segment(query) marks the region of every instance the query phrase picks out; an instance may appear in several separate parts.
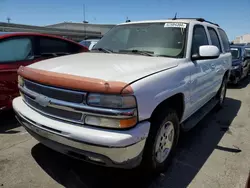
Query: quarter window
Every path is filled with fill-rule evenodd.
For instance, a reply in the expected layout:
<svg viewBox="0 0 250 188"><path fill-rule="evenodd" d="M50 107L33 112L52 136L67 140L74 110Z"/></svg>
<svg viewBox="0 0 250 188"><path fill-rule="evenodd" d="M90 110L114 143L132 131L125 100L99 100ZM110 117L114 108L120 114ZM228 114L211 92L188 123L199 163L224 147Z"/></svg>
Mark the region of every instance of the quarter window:
<svg viewBox="0 0 250 188"><path fill-rule="evenodd" d="M208 27L209 34L211 39L212 45L217 46L220 51L221 53L222 51L220 42L217 32L215 31L216 30L210 27Z"/></svg>
<svg viewBox="0 0 250 188"><path fill-rule="evenodd" d="M28 60L34 59L33 58L32 41L28 38L17 38L13 39L8 39L0 42L0 63L12 62Z"/></svg>
<svg viewBox="0 0 250 188"><path fill-rule="evenodd" d="M196 25L194 28L193 32L192 49L192 54L198 54L199 52L199 47L204 45L208 45L209 44L208 41L205 29L204 27L200 25Z"/></svg>
<svg viewBox="0 0 250 188"><path fill-rule="evenodd" d="M230 52L230 43L226 34L225 31L219 28L218 27L218 31L221 37L222 41L222 43L224 47L225 52Z"/></svg>
<svg viewBox="0 0 250 188"><path fill-rule="evenodd" d="M81 50L80 46L74 44L67 41L65 41L61 39L57 39L46 37L41 37L40 40L39 46L39 50L41 54L51 54L62 55L66 54L77 53Z"/></svg>
<svg viewBox="0 0 250 188"><path fill-rule="evenodd" d="M40 41L40 53L51 53L62 52L66 52L70 51L68 49L68 43L64 41L54 39L46 38L41 38Z"/></svg>

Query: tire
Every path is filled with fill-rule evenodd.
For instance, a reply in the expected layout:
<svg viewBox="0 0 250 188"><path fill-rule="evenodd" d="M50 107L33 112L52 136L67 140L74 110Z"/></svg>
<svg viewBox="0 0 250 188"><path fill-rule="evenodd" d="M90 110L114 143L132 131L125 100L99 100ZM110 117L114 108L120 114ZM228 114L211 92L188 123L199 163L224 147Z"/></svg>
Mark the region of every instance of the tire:
<svg viewBox="0 0 250 188"><path fill-rule="evenodd" d="M148 172L158 173L164 171L168 166L171 163L173 155L176 149L176 146L178 142L180 130L179 120L176 112L170 108L166 110L162 110L157 116L152 119L150 131L146 143L144 150L142 162L141 167ZM164 149L163 142L165 142L165 151ZM163 150L164 150L166 155L159 155L164 153Z"/></svg>
<svg viewBox="0 0 250 188"><path fill-rule="evenodd" d="M218 100L217 108L220 109L223 107L226 95L227 87L227 79L224 77L220 88L216 96L216 97L219 101Z"/></svg>

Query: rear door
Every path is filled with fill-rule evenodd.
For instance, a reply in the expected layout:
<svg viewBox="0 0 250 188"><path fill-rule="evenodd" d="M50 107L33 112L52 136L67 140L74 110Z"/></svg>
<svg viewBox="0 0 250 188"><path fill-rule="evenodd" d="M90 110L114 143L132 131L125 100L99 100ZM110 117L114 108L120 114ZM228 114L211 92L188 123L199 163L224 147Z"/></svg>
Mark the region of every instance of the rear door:
<svg viewBox="0 0 250 188"><path fill-rule="evenodd" d="M222 48L223 46L223 51L220 57L221 57L223 61L222 62L221 66L221 70L224 70L220 73L220 77L217 80L221 82L226 70L231 69L232 65L232 56L230 48L230 43L228 38L225 32L225 31L220 28L217 29L221 40Z"/></svg>
<svg viewBox="0 0 250 188"><path fill-rule="evenodd" d="M32 37L26 36L24 37L13 37L7 38L0 40L0 110L6 108L10 107L12 99L19 95L17 84L17 70L21 65L25 66L35 62L36 60L34 56L33 39Z"/></svg>
<svg viewBox="0 0 250 188"><path fill-rule="evenodd" d="M219 89L221 85L221 83L223 76L222 74L224 74L223 66L222 66L225 59L224 58L222 46L220 40L219 35L215 28L211 27L207 27L211 43L211 45L213 45L217 47L220 51L220 55L219 58L211 60L211 67L213 71L213 76L214 78L212 87L213 89L213 95L215 95Z"/></svg>

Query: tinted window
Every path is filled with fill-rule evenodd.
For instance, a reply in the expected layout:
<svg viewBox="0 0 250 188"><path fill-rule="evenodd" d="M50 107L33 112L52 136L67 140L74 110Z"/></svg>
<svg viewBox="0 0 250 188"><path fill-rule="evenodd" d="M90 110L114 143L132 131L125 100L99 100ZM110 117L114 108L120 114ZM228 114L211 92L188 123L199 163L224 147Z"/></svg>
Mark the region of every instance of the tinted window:
<svg viewBox="0 0 250 188"><path fill-rule="evenodd" d="M109 49L117 53L122 53L125 51L132 51L136 50L141 51L146 51L152 53L153 56L158 56L183 57L185 44L185 38L187 29L187 24L183 23L141 23L139 24L133 24L119 25L113 28L95 45L94 49L100 48L104 48Z"/></svg>
<svg viewBox="0 0 250 188"><path fill-rule="evenodd" d="M207 37L206 32L203 26L197 25L196 27L195 25L193 32L192 49L192 54L198 54L199 51L199 47L203 45L207 45L209 44L208 41Z"/></svg>
<svg viewBox="0 0 250 188"><path fill-rule="evenodd" d="M73 43L70 43L70 42L58 39L43 37L41 37L39 43L39 49L41 54L47 54L54 53L59 55L62 54L62 55L65 54L75 53L79 52L81 48L77 45Z"/></svg>
<svg viewBox="0 0 250 188"><path fill-rule="evenodd" d="M48 53L65 52L69 52L68 45L68 43L67 42L55 39L47 38L40 38L40 52L43 53Z"/></svg>
<svg viewBox="0 0 250 188"><path fill-rule="evenodd" d="M212 45L217 46L220 51L221 53L222 51L218 35L216 31L214 31L216 30L210 27L208 27L209 34L211 39Z"/></svg>
<svg viewBox="0 0 250 188"><path fill-rule="evenodd" d="M236 59L240 58L241 51L240 48L231 48L230 51L231 49L232 59Z"/></svg>
<svg viewBox="0 0 250 188"><path fill-rule="evenodd" d="M222 40L222 43L224 47L225 52L230 52L230 43L226 34L223 30L219 28L218 30Z"/></svg>
<svg viewBox="0 0 250 188"><path fill-rule="evenodd" d="M17 38L13 39L8 39L0 42L0 62L9 62L18 61L34 59L33 58L32 41L28 38Z"/></svg>

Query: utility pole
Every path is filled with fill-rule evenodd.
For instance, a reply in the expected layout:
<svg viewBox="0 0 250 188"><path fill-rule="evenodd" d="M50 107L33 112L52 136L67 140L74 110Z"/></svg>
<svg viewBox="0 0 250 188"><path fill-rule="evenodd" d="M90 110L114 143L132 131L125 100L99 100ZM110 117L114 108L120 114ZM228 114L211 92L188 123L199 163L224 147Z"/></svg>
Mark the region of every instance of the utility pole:
<svg viewBox="0 0 250 188"><path fill-rule="evenodd" d="M83 4L83 16L84 22L83 20L84 28L84 36L86 40L86 25L85 12L85 4Z"/></svg>
<svg viewBox="0 0 250 188"><path fill-rule="evenodd" d="M7 17L7 22L10 23L11 19L10 17Z"/></svg>

